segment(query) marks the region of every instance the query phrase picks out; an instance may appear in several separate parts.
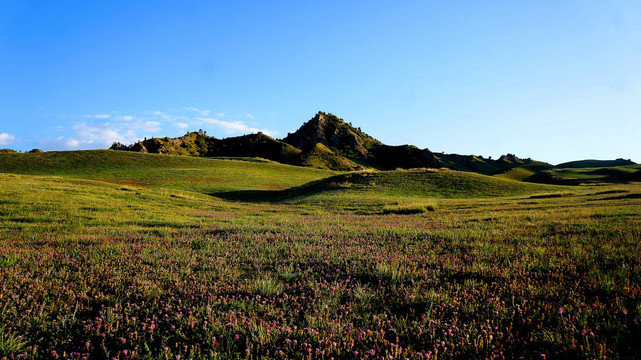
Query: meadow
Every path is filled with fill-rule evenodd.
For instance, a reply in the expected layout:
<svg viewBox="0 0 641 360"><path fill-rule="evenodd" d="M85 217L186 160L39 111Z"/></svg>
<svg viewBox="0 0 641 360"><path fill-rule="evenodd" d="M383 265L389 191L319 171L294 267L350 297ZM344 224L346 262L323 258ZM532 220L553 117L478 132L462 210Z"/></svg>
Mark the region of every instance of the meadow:
<svg viewBox="0 0 641 360"><path fill-rule="evenodd" d="M580 186L542 185L449 170L428 169L343 173L283 165L259 159L211 159L104 151L33 154L0 154L0 359L555 359L640 359L641 355L641 183Z"/></svg>

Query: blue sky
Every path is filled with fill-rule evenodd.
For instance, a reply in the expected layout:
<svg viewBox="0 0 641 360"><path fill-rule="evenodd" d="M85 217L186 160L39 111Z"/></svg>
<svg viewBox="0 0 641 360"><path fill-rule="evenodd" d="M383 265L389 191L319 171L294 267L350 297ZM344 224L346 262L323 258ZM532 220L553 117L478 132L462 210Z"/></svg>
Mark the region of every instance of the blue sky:
<svg viewBox="0 0 641 360"><path fill-rule="evenodd" d="M553 163L586 158L604 159L622 157L641 161L641 1L629 1L215 1L18 1L0 1L0 146L24 151L34 148L57 150L107 148L114 141L129 143L145 137L174 136L201 129L218 138L262 131L281 139L320 110L333 113L387 144L413 144L433 151L498 157L507 152Z"/></svg>

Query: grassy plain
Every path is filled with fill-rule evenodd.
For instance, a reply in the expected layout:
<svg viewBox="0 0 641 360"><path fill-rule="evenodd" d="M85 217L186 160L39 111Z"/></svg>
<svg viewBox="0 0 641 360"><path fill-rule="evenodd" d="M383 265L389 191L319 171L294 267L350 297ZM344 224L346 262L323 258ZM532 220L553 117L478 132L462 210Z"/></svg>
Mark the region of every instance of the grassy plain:
<svg viewBox="0 0 641 360"><path fill-rule="evenodd" d="M563 187L531 184L447 170L422 170L344 174L286 166L269 162L195 158L99 151L87 152L0 155L0 357L37 359L62 358L170 359L309 358L429 359L522 358L632 359L640 357L641 312L641 184Z"/></svg>

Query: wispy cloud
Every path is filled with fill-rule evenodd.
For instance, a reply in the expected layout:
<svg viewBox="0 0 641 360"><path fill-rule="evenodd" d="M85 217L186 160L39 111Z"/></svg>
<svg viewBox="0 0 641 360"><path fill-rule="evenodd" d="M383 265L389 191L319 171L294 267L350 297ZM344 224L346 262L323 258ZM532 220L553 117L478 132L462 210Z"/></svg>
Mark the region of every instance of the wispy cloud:
<svg viewBox="0 0 641 360"><path fill-rule="evenodd" d="M159 111L153 111L152 114L153 115L167 121L173 121L179 119L180 117L172 115Z"/></svg>
<svg viewBox="0 0 641 360"><path fill-rule="evenodd" d="M210 110L205 110L193 107L187 107L186 110L196 112L202 116L209 116L211 112Z"/></svg>
<svg viewBox="0 0 641 360"><path fill-rule="evenodd" d="M154 121L147 121L142 124L141 128L143 131L150 132L154 133L159 131L162 130L162 125L160 122Z"/></svg>
<svg viewBox="0 0 641 360"><path fill-rule="evenodd" d="M112 123L106 122L89 125L81 121L72 127L73 132L72 136L62 136L52 139L44 139L39 142L40 146L52 150L69 150L84 149L107 148L114 142L124 142L128 139L123 135L122 130L115 127Z"/></svg>
<svg viewBox="0 0 641 360"><path fill-rule="evenodd" d="M111 125L111 123L107 122L102 124L90 126L84 123L80 123L74 126L75 136L73 140L77 141L77 145L83 144L87 145L110 146L113 142L124 141L125 139L120 130Z"/></svg>
<svg viewBox="0 0 641 360"><path fill-rule="evenodd" d="M215 126L221 129L228 134L241 134L254 133L261 132L268 135L273 136L278 132L266 129L260 129L253 127L248 126L248 125L241 121L225 121L214 118L195 118L200 122Z"/></svg>
<svg viewBox="0 0 641 360"><path fill-rule="evenodd" d="M17 141L14 135L7 133L0 133L0 145L6 145L14 143L18 142Z"/></svg>
<svg viewBox="0 0 641 360"><path fill-rule="evenodd" d="M85 118L102 119L102 120L107 119L108 119L112 116L108 114L86 114L79 117Z"/></svg>
<svg viewBox="0 0 641 360"><path fill-rule="evenodd" d="M71 127L63 126L59 128L58 134L63 136L45 139L39 142L40 147L49 150L66 150L108 148L113 142L120 142L126 144L134 143L142 138L152 136L166 130L171 132L163 135L172 136L177 129L184 130L192 126L206 128L213 133L217 130L225 135L238 135L261 132L271 136L277 135L276 131L260 128L260 125L252 121L255 117L249 113L239 113L239 118L248 122L227 118L224 113L215 113L209 110L190 107L176 113L156 110L145 112L141 114L119 114L115 113L107 114L98 113L75 116L86 120L80 121ZM0 144L7 144L16 141L15 136L8 134L0 134Z"/></svg>
<svg viewBox="0 0 641 360"><path fill-rule="evenodd" d="M39 143L42 147L52 150L67 150L86 149L107 148L115 142L119 142L127 144L133 143L144 137L163 130L163 126L162 122L134 116L130 115L120 115L111 117L111 121L101 121L97 119L92 122L78 122L72 127L69 135L41 140Z"/></svg>
<svg viewBox="0 0 641 360"><path fill-rule="evenodd" d="M205 109L201 109L194 107L188 107L184 109L186 110L197 113L201 116L204 117L208 117L212 116L217 118L221 118L226 116L225 113L221 112L216 112L214 113L210 110Z"/></svg>

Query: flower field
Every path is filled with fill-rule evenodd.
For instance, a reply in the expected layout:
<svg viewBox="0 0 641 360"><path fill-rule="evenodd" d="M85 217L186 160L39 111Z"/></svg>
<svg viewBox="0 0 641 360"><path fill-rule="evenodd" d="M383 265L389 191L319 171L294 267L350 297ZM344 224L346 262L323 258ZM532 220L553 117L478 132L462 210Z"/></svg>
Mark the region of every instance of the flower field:
<svg viewBox="0 0 641 360"><path fill-rule="evenodd" d="M335 191L328 196L347 211L339 211L304 202L268 203L230 201L187 190L185 186L146 188L101 181L0 173L0 359L532 359L632 359L641 357L641 205L639 185L576 188L547 194L429 200L439 206L416 213L367 213L361 210L378 201L382 207L390 199L379 195L355 206L349 196L342 206Z"/></svg>

